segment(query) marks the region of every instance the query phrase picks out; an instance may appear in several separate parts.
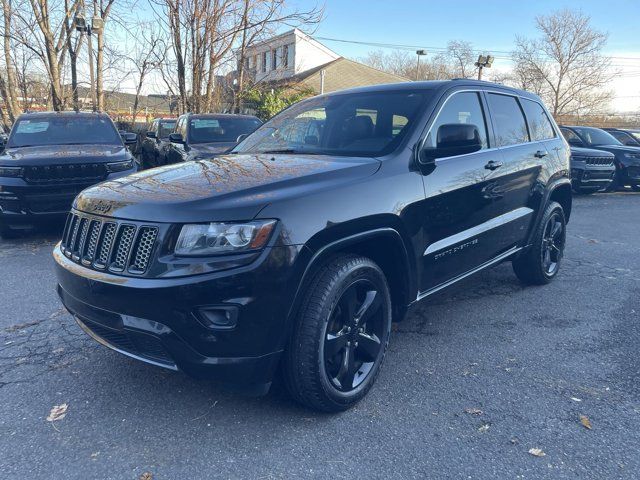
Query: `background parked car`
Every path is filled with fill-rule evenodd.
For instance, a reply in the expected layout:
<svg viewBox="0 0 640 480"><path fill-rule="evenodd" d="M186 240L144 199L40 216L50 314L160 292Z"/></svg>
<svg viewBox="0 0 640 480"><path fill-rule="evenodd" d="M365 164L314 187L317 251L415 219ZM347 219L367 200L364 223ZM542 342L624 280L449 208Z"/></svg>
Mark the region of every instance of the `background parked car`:
<svg viewBox="0 0 640 480"><path fill-rule="evenodd" d="M239 137L250 134L259 127L262 123L257 117L246 115L218 114L193 114L189 113L179 117L174 133L169 134L170 141L166 149L166 163L170 164L184 161L210 157L216 154L227 152L237 144Z"/></svg>
<svg viewBox="0 0 640 480"><path fill-rule="evenodd" d="M603 130L607 131L624 145L636 147L640 147L640 131L636 131L623 129L611 128L604 128Z"/></svg>
<svg viewBox="0 0 640 480"><path fill-rule="evenodd" d="M137 168L132 156L108 115L101 113L45 112L24 114L16 120L7 142L6 149L0 157L0 235L5 237L14 235L20 229L32 228L43 220L63 220L77 194L87 187L107 179L113 179L135 172ZM125 139L131 140L130 134L125 132Z"/></svg>
<svg viewBox="0 0 640 480"><path fill-rule="evenodd" d="M571 146L571 167L572 185L574 192L588 194L606 190L613 180L616 170L614 163L615 157L612 153L600 150L589 149Z"/></svg>
<svg viewBox="0 0 640 480"><path fill-rule="evenodd" d="M143 169L156 167L165 164L166 160L165 158L166 150L169 140L169 134L174 131L177 121L175 118L159 118L153 120L150 128L146 133L141 143L139 160Z"/></svg>
<svg viewBox="0 0 640 480"><path fill-rule="evenodd" d="M609 133L601 129L593 127L571 126L560 126L561 131L570 145L574 147L590 148L609 152L615 155L616 175L607 189L609 191L614 191L623 186L629 186L636 191L640 191L640 148L632 147L624 145Z"/></svg>

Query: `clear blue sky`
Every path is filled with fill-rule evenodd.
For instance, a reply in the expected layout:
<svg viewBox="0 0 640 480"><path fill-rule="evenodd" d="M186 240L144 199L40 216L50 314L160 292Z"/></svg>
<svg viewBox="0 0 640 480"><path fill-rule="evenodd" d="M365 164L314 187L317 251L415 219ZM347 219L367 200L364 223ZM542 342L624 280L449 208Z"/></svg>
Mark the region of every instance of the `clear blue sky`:
<svg viewBox="0 0 640 480"><path fill-rule="evenodd" d="M621 54L625 52L640 54L640 0L590 0L561 2L548 0L511 1L503 0L476 1L460 0L447 1L411 0L327 0L324 20L317 30L316 35L364 41L418 45L429 47L443 47L450 39L469 40L477 49L512 51L514 35L535 36L534 17L566 7L581 10L592 17L592 24L598 29L609 33L608 53ZM375 47L352 45L323 41L328 46L344 56L359 57ZM316 4L314 0L296 0L292 3L301 7Z"/></svg>

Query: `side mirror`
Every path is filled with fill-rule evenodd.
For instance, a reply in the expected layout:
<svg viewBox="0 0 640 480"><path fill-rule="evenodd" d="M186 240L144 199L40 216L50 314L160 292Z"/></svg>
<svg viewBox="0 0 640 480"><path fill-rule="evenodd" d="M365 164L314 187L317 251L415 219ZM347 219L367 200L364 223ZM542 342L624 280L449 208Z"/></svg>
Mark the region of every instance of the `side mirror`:
<svg viewBox="0 0 640 480"><path fill-rule="evenodd" d="M245 140L249 135L247 134L242 134L238 136L236 140L236 143L239 143Z"/></svg>
<svg viewBox="0 0 640 480"><path fill-rule="evenodd" d="M135 133L127 132L123 132L121 135L126 146L127 145L133 145L137 143L137 136Z"/></svg>
<svg viewBox="0 0 640 480"><path fill-rule="evenodd" d="M147 138L156 139L156 132L154 131L148 131L147 130L146 135Z"/></svg>
<svg viewBox="0 0 640 480"><path fill-rule="evenodd" d="M467 154L481 150L482 144L478 128L474 125L470 124L443 124L438 129L436 139L436 148L424 148L420 153L420 163L425 164L432 163L435 159Z"/></svg>
<svg viewBox="0 0 640 480"><path fill-rule="evenodd" d="M170 133L169 136L169 140L171 143L184 144L184 141L182 135L179 133Z"/></svg>

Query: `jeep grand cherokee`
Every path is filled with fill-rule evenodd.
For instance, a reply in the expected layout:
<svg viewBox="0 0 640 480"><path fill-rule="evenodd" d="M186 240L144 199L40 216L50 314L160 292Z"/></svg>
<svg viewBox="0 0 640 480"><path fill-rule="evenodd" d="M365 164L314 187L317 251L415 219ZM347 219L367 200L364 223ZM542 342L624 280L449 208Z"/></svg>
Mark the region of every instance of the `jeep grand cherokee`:
<svg viewBox="0 0 640 480"><path fill-rule="evenodd" d="M102 113L51 112L25 113L16 120L7 142L6 149L0 156L0 235L12 236L20 229L31 228L47 220L58 220L61 226L76 195L85 188L104 180L117 178L138 170L131 155L125 148L122 138L108 116Z"/></svg>
<svg viewBox="0 0 640 480"><path fill-rule="evenodd" d="M171 369L267 388L279 367L293 398L313 408L326 411L344 410L360 400L372 386L380 370L389 340L392 321L401 321L409 307L467 276L503 261L511 261L517 276L527 284L548 284L558 273L565 245L565 227L571 211L569 149L548 112L536 95L485 82L457 80L395 84L354 89L315 97L290 106L240 143L231 154L154 169L87 189L77 197L61 242L54 249L60 299L87 333L106 346L143 361Z"/></svg>

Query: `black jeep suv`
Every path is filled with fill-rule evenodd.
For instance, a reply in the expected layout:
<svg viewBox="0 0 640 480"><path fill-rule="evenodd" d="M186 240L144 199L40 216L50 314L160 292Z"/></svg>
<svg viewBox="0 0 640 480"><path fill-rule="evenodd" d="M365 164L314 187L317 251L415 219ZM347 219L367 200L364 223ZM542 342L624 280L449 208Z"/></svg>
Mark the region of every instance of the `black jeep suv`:
<svg viewBox="0 0 640 480"><path fill-rule="evenodd" d="M96 340L120 352L149 363L194 374L267 387L279 367L293 397L312 408L329 411L345 410L363 397L377 378L389 340L392 321L401 321L409 306L472 274L503 261L511 261L518 277L527 284L547 284L557 275L565 246L565 228L572 206L568 145L536 95L485 82L457 80L437 82L416 82L361 88L315 97L293 105L262 126L227 155L155 169L88 189L77 197L61 242L54 248L59 296L84 330Z"/></svg>
<svg viewBox="0 0 640 480"><path fill-rule="evenodd" d="M593 127L573 126L561 126L561 131L569 143L573 147L585 147L612 153L615 157L614 161L616 168L616 173L607 190L614 191L623 186L630 186L633 190L640 191L640 148L624 145L609 133L601 129Z"/></svg>
<svg viewBox="0 0 640 480"><path fill-rule="evenodd" d="M614 179L616 172L616 168L614 164L615 156L611 153L604 151L570 146L571 157L570 164L573 190L577 193L589 194L606 190Z"/></svg>
<svg viewBox="0 0 640 480"><path fill-rule="evenodd" d="M169 135L174 131L177 120L170 118L159 118L153 120L150 130L147 131L140 147L140 163L143 169L157 167L166 163L165 155L169 140Z"/></svg>
<svg viewBox="0 0 640 480"><path fill-rule="evenodd" d="M217 154L228 152L238 143L239 139L245 137L257 129L262 123L257 117L246 115L222 114L196 114L188 113L179 117L174 132L169 135L169 142L164 149L164 162L170 164L193 160L205 159Z"/></svg>
<svg viewBox="0 0 640 480"><path fill-rule="evenodd" d="M137 167L121 136L108 116L102 113L50 112L22 114L13 126L4 151L0 157L0 234L11 237L20 229L31 228L47 220L59 220L61 224L70 209L74 198L82 190L101 181L118 178L136 171ZM134 134L126 134L127 143L136 141Z"/></svg>

